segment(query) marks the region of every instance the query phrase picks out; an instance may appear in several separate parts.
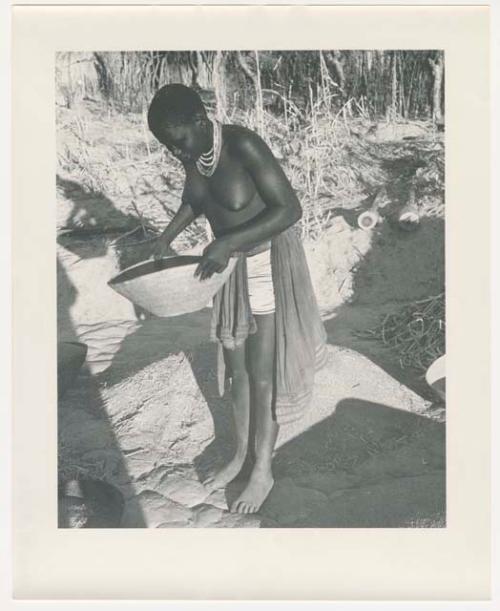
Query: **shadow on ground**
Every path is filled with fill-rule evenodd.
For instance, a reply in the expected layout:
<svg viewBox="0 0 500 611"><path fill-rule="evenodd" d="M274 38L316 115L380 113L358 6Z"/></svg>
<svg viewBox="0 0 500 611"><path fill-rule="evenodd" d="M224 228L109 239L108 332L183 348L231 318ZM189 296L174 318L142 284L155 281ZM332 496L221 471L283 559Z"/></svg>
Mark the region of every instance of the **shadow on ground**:
<svg viewBox="0 0 500 611"><path fill-rule="evenodd" d="M64 227L73 230L81 229L83 231L115 231L120 230L124 231L138 226L139 222L137 215L125 214L119 210L111 199L101 192L86 189L79 182L56 175L56 186L62 200L57 204L62 207L62 202L67 201L69 209L64 220Z"/></svg>
<svg viewBox="0 0 500 611"><path fill-rule="evenodd" d="M410 368L402 368L393 350L388 349L378 341L360 337L359 333L376 328L385 315L408 303L444 292L445 279L444 272L445 267L443 238L444 232L444 221L440 218L423 218L418 229L412 232L402 230L388 218L375 232L371 249L354 271L353 297L350 302L339 307L332 318L325 322L329 343L350 348L363 354L385 370L396 379L430 401L436 398L425 382L422 373Z"/></svg>
<svg viewBox="0 0 500 611"><path fill-rule="evenodd" d="M276 451L274 462L275 486L260 512L263 519L262 527L396 528L401 527L441 527L445 525L445 432L444 425L420 416L379 404L355 399L345 399L340 401L334 414ZM229 489L229 501L237 495L240 487L232 485Z"/></svg>
<svg viewBox="0 0 500 611"><path fill-rule="evenodd" d="M91 373L88 366L84 364L80 371L74 387L68 390L69 400L67 396L60 397L58 401L58 473L59 487L64 486L65 481L82 477L106 478L106 468L103 461L99 461L99 452L113 452L115 457L113 469L121 474L121 492L127 497L133 497L133 492L125 461L118 444L112 427L107 418L104 404L98 382ZM79 295L58 257L57 262L57 317L58 341L71 342L81 340L76 333L71 315L71 308ZM98 256L103 254L77 248L78 256ZM78 435L66 435L67 430L78 431L78 422L82 422L82 429ZM137 518L138 526L144 525L144 521L141 517L141 508L137 506ZM69 189L69 181L59 181L57 185ZM77 183L73 183L73 188L78 188Z"/></svg>

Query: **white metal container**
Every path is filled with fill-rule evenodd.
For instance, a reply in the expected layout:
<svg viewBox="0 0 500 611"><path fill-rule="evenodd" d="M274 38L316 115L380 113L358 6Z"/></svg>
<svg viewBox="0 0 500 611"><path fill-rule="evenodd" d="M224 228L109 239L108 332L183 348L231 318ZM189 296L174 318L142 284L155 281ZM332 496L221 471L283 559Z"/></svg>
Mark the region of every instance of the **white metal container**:
<svg viewBox="0 0 500 611"><path fill-rule="evenodd" d="M446 382L445 359L445 355L443 355L434 361L428 369L425 377L428 384L440 395L443 400L446 398Z"/></svg>

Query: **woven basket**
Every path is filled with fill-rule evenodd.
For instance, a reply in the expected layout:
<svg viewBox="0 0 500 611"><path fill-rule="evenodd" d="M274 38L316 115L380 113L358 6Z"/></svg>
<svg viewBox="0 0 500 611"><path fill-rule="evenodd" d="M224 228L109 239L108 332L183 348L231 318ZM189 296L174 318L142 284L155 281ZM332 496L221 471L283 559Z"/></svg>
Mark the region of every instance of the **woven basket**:
<svg viewBox="0 0 500 611"><path fill-rule="evenodd" d="M236 262L236 258L231 258L229 264L222 273L216 273L206 280L201 281L193 274L201 258L199 256L177 256L165 257L158 261L147 261L131 267L123 271L108 282L109 286L132 302L159 317L169 317L193 312L203 309L210 301L227 279L232 271Z"/></svg>

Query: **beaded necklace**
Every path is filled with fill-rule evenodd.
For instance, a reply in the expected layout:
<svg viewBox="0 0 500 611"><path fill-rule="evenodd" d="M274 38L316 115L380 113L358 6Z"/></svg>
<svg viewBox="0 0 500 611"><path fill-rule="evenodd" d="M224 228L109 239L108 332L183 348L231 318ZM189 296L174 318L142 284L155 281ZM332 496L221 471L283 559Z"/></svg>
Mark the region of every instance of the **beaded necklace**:
<svg viewBox="0 0 500 611"><path fill-rule="evenodd" d="M196 161L196 166L201 175L208 177L213 175L217 167L219 161L222 145L222 126L217 120L210 118L210 120L213 126L213 141L212 146L208 152L202 153Z"/></svg>

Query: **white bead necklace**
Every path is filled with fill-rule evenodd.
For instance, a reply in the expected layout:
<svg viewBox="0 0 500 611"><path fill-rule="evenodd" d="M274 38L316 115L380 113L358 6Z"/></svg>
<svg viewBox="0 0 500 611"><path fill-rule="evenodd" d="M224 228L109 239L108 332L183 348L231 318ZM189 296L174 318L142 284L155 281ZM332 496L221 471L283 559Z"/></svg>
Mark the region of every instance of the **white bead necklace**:
<svg viewBox="0 0 500 611"><path fill-rule="evenodd" d="M201 175L208 177L213 175L217 167L219 161L222 145L222 126L217 120L210 118L213 126L213 141L211 149L207 153L202 153L196 161L196 166Z"/></svg>

